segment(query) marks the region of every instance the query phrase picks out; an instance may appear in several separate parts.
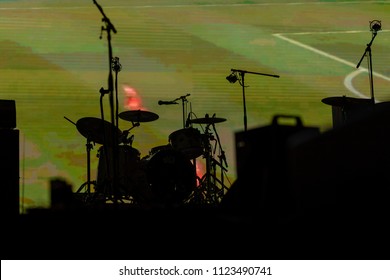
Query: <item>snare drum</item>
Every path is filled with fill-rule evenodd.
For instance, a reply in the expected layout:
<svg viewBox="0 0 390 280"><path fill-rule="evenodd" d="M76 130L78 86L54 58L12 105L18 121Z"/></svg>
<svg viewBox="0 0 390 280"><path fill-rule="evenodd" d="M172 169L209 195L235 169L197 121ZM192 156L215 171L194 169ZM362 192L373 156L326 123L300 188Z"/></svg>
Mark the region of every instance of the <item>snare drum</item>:
<svg viewBox="0 0 390 280"><path fill-rule="evenodd" d="M172 148L176 150L181 152L189 158L194 159L202 155L203 151L202 139L201 134L199 130L195 128L190 127L188 128L181 129L174 132L169 135L169 143L171 144Z"/></svg>

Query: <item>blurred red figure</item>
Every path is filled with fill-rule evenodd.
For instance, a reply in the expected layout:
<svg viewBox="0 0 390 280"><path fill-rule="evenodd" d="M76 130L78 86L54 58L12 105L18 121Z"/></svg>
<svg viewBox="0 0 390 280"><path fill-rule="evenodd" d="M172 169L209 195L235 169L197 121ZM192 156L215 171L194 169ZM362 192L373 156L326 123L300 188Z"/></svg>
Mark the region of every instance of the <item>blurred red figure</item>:
<svg viewBox="0 0 390 280"><path fill-rule="evenodd" d="M144 110L143 105L142 107L142 102L141 98L137 92L134 88L126 84L124 84L123 87L125 97L124 98L124 108L130 110Z"/></svg>

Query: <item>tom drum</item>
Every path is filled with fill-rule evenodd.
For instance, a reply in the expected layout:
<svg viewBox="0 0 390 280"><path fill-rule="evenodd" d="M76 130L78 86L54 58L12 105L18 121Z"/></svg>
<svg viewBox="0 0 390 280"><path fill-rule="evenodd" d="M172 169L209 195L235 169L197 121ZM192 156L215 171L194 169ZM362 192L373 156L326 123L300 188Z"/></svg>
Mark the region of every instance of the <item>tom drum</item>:
<svg viewBox="0 0 390 280"><path fill-rule="evenodd" d="M171 144L172 148L181 152L189 158L194 159L200 156L203 152L202 138L199 130L195 128L190 127L188 128L181 129L174 132L169 135L169 143Z"/></svg>

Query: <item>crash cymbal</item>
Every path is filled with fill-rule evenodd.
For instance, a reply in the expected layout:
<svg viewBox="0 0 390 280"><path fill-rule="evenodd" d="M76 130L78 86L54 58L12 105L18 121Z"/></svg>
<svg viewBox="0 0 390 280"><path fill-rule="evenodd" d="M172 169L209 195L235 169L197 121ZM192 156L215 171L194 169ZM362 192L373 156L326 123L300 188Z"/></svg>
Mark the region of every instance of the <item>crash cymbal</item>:
<svg viewBox="0 0 390 280"><path fill-rule="evenodd" d="M100 144L104 145L112 145L113 141L111 134L114 128L114 130L118 140L118 144L120 144L120 140L122 133L121 131L109 122L99 118L91 117L85 117L78 120L76 124L78 131L86 138L90 141Z"/></svg>
<svg viewBox="0 0 390 280"><path fill-rule="evenodd" d="M206 118L201 118L193 119L189 121L190 123L201 124L211 124L218 123L226 121L226 119L225 118L209 117L204 117Z"/></svg>
<svg viewBox="0 0 390 280"><path fill-rule="evenodd" d="M131 111L126 111L119 113L119 117L124 120L128 121L137 122L148 122L153 121L158 119L159 117L158 115L152 112L139 110L129 110Z"/></svg>
<svg viewBox="0 0 390 280"><path fill-rule="evenodd" d="M322 99L322 102L328 105L336 106L341 107L365 105L370 105L372 102L372 100L370 99L356 98L350 97L343 96L339 97L329 97Z"/></svg>

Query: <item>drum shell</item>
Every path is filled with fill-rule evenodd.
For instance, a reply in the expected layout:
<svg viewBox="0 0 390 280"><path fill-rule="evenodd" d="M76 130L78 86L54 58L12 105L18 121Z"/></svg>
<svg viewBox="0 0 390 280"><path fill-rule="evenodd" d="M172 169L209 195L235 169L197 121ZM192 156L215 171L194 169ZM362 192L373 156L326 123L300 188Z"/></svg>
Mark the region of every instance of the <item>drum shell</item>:
<svg viewBox="0 0 390 280"><path fill-rule="evenodd" d="M202 138L201 134L199 130L195 128L190 127L175 131L169 135L169 142L173 149L177 150L181 152L189 158L194 159L202 155L203 151L203 147Z"/></svg>
<svg viewBox="0 0 390 280"><path fill-rule="evenodd" d="M100 146L97 157L99 158L97 177L97 186L98 190L112 192L116 189L120 194L131 195L136 187L138 180L137 178L140 172L140 152L136 149L130 146L124 145L118 145L117 162L117 187L113 189L108 187L113 182L114 174L114 153L112 147Z"/></svg>
<svg viewBox="0 0 390 280"><path fill-rule="evenodd" d="M147 183L143 192L142 200L145 202L169 204L182 204L191 194L196 186L196 174L194 165L191 162L185 155L178 151L167 146L155 153L141 160L141 165L147 179Z"/></svg>

